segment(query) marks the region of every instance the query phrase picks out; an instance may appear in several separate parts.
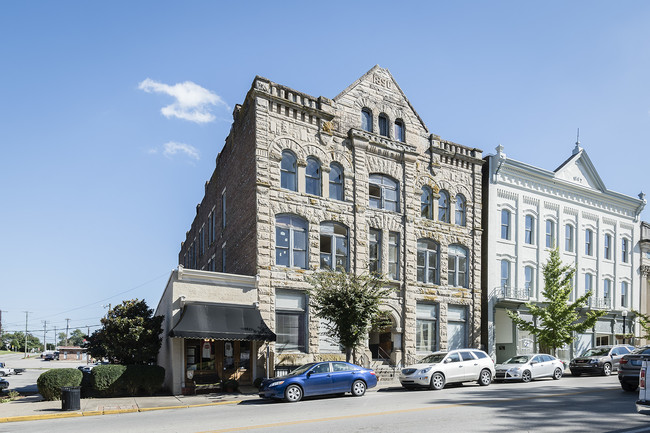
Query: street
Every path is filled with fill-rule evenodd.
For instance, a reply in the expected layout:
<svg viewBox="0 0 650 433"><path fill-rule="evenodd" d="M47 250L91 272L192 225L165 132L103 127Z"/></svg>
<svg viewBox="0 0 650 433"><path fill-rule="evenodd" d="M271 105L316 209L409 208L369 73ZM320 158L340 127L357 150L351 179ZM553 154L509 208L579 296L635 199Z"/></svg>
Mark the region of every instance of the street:
<svg viewBox="0 0 650 433"><path fill-rule="evenodd" d="M569 375L558 381L544 379L527 383L495 383L484 388L473 383L436 391L406 391L396 386L369 391L364 397L356 398L349 396L308 399L294 404L280 403L257 399L229 405L73 418L32 421L0 424L0 432L40 432L45 431L92 432L223 432L244 431L267 432L395 432L452 431L488 432L497 431L572 432L650 431L650 417L637 414L634 403L638 394L622 392L615 375L607 377L573 377Z"/></svg>

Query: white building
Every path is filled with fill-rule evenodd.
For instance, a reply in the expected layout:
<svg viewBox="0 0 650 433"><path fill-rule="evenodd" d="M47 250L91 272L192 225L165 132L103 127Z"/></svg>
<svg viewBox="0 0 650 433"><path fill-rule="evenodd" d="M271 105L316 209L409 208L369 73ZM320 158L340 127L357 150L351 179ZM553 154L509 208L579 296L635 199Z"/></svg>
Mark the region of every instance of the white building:
<svg viewBox="0 0 650 433"><path fill-rule="evenodd" d="M483 339L490 354L500 362L515 354L530 353L535 349L535 342L530 334L516 329L505 310L518 310L522 317L532 321L524 303L543 302L543 266L546 262L551 248L559 247L562 261L575 267L573 299L591 290L592 294L588 308L606 310L607 314L598 321L592 332L576 336L573 346L561 349L558 354L564 360L594 345L622 342L622 334L636 331L632 315L626 313L640 306L640 228L639 215L646 203L642 194L635 198L608 190L578 141L570 157L553 172L507 158L501 145L496 148L498 154L485 157L483 186L484 190L483 294L484 314Z"/></svg>

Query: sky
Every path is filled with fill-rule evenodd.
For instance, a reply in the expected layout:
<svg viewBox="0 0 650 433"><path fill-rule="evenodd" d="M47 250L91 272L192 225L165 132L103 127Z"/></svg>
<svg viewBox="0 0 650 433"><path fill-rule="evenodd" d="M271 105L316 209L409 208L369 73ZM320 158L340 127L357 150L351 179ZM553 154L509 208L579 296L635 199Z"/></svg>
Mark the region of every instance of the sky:
<svg viewBox="0 0 650 433"><path fill-rule="evenodd" d="M492 154L500 143L508 157L554 171L572 153L580 129L580 141L608 189L636 197L640 191L649 192L650 66L650 1L559 1L331 1L324 3L301 1L112 1L108 2L7 0L0 3L0 264L0 306L4 331L26 330L51 343L64 328L94 331L109 307L127 299L143 299L155 309L172 270L178 266L178 252L231 126L233 106L242 102L256 74L311 95L332 98L377 64L390 71L432 134ZM650 210L645 209L641 219L650 220Z"/></svg>

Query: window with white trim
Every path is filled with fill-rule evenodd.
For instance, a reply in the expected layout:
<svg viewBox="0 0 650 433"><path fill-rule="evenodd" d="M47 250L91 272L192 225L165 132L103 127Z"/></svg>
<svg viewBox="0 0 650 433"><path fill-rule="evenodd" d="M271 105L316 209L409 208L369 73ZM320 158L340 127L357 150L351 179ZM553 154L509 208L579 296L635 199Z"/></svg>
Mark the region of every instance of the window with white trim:
<svg viewBox="0 0 650 433"><path fill-rule="evenodd" d="M307 268L307 229L308 225L306 220L298 216L285 214L276 216L276 265L290 267Z"/></svg>
<svg viewBox="0 0 650 433"><path fill-rule="evenodd" d="M586 229L585 232L585 255L589 256L593 255L593 231L590 229Z"/></svg>
<svg viewBox="0 0 650 433"><path fill-rule="evenodd" d="M570 252L574 252L574 247L575 243L574 236L574 228L571 224L566 224L565 227L565 251Z"/></svg>
<svg viewBox="0 0 650 433"><path fill-rule="evenodd" d="M399 185L397 181L386 175L380 174L371 174L369 177L369 203L370 207L378 209L385 209L390 211L399 212Z"/></svg>
<svg viewBox="0 0 650 433"><path fill-rule="evenodd" d="M455 224L461 226L466 226L466 201L465 197L461 194L456 194L455 213Z"/></svg>
<svg viewBox="0 0 650 433"><path fill-rule="evenodd" d="M439 284L439 254L440 248L438 243L429 239L420 239L417 243L417 279L419 282L433 284Z"/></svg>
<svg viewBox="0 0 650 433"><path fill-rule="evenodd" d="M320 267L323 269L337 270L341 269L345 271L349 270L348 250L348 229L343 224L332 222L325 222L320 224Z"/></svg>
<svg viewBox="0 0 650 433"><path fill-rule="evenodd" d="M423 186L421 196L421 217L429 219L433 219L433 197L431 188L427 186Z"/></svg>
<svg viewBox="0 0 650 433"><path fill-rule="evenodd" d="M388 273L388 277L393 280L400 280L400 262L399 258L400 244L400 234L397 232L393 232L389 232L388 255L388 267L389 265Z"/></svg>
<svg viewBox="0 0 650 433"><path fill-rule="evenodd" d="M511 213L508 209L501 209L501 239L510 240Z"/></svg>
<svg viewBox="0 0 650 433"><path fill-rule="evenodd" d="M467 261L468 254L467 249L460 245L450 245L448 249L448 283L450 286L463 287L468 287L468 259Z"/></svg>
<svg viewBox="0 0 650 433"><path fill-rule="evenodd" d="M438 316L438 305L425 303L417 302L416 307L416 352L433 352L437 350Z"/></svg>
<svg viewBox="0 0 650 433"><path fill-rule="evenodd" d="M555 223L553 220L547 219L546 222L546 247L549 248L555 248L556 243L555 238Z"/></svg>
<svg viewBox="0 0 650 433"><path fill-rule="evenodd" d="M344 174L342 167L336 163L330 164L329 183L329 198L337 200L344 200Z"/></svg>
<svg viewBox="0 0 650 433"><path fill-rule="evenodd" d="M622 247L621 251L622 255L622 262L624 263L628 263L629 259L629 241L627 238L623 238L622 241Z"/></svg>
<svg viewBox="0 0 650 433"><path fill-rule="evenodd" d="M320 196L321 194L321 166L318 160L310 156L307 160L307 165L305 171L305 193Z"/></svg>
<svg viewBox="0 0 650 433"><path fill-rule="evenodd" d="M444 190L439 191L440 196L438 200L438 221L450 223L450 200L449 193Z"/></svg>
<svg viewBox="0 0 650 433"><path fill-rule="evenodd" d="M372 229L371 227L369 234L369 273L381 273L381 231L377 229Z"/></svg>
<svg viewBox="0 0 650 433"><path fill-rule="evenodd" d="M276 326L275 332L277 336L276 347L280 352L285 351L297 351L304 352L306 348L307 335L306 318L306 297L303 292L287 290L276 290L275 302Z"/></svg>
<svg viewBox="0 0 650 433"><path fill-rule="evenodd" d="M535 240L534 236L535 232L534 233L535 225L535 217L531 215L526 215L525 218L525 238L524 240L526 244L533 245Z"/></svg>
<svg viewBox="0 0 650 433"><path fill-rule="evenodd" d="M281 171L281 188L286 189L293 191L297 191L297 171L296 156L291 152L286 150L282 152Z"/></svg>
<svg viewBox="0 0 650 433"><path fill-rule="evenodd" d="M629 286L628 282L624 281L622 282L621 283L621 307L628 307L628 292Z"/></svg>
<svg viewBox="0 0 650 433"><path fill-rule="evenodd" d="M612 256L611 253L612 240L612 236L609 234L605 234L604 237L604 258L610 260Z"/></svg>

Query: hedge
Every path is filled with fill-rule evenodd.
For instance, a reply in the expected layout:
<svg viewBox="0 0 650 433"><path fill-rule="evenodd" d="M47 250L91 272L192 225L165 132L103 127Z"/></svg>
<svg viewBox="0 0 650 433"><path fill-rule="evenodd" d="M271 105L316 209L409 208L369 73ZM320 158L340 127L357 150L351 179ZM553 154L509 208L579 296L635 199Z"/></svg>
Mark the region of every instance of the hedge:
<svg viewBox="0 0 650 433"><path fill-rule="evenodd" d="M92 369L91 374L91 381L92 390L101 396L111 397L116 396L133 396L141 394L152 395L161 389L164 380L165 372L163 367L152 365L99 365Z"/></svg>
<svg viewBox="0 0 650 433"><path fill-rule="evenodd" d="M37 380L37 384L39 392L45 400L51 401L54 400L61 400L61 387L75 387L81 385L83 374L80 370L69 368L62 368L60 369L52 369L45 372L40 375Z"/></svg>

